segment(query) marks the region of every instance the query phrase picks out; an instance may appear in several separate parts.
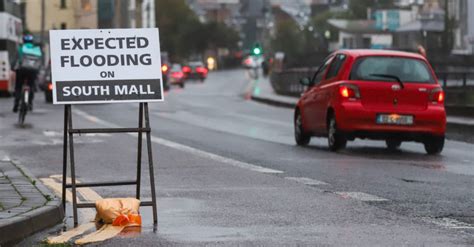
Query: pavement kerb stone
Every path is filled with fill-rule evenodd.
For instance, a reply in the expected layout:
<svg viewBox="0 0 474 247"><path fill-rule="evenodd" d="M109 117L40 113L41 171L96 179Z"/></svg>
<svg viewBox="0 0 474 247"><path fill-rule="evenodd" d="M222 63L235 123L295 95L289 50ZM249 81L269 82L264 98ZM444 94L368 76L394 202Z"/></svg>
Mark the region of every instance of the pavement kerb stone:
<svg viewBox="0 0 474 247"><path fill-rule="evenodd" d="M268 97L252 95L251 98L253 100L259 102L264 103L275 106L289 108L295 108L296 106L296 102L294 103L282 101L271 97Z"/></svg>
<svg viewBox="0 0 474 247"><path fill-rule="evenodd" d="M32 175L30 171L23 166L11 162L17 169L33 183L34 187L38 189L38 193L41 193L46 199L46 203L36 208L24 213L7 219L3 219L0 223L0 246L10 246L37 232L62 222L64 218L64 212L62 208L61 201L56 197L38 180Z"/></svg>
<svg viewBox="0 0 474 247"><path fill-rule="evenodd" d="M55 198L56 196L43 184L25 167L23 165L12 162L25 176L29 178L37 189L41 192L43 196L48 197L51 199Z"/></svg>

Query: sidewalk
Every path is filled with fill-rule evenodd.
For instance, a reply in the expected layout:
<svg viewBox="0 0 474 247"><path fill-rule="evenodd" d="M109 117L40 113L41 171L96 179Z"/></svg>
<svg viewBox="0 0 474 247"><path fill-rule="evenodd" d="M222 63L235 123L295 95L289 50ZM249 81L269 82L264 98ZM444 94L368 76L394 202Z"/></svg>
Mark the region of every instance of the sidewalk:
<svg viewBox="0 0 474 247"><path fill-rule="evenodd" d="M269 78L261 78L253 85L254 87L252 95L252 100L260 102L282 107L293 108L296 106L298 99L297 97L285 96L276 94L273 89L270 83ZM454 116L448 116L447 118L448 126L457 127L467 127L469 128L474 127L474 114L472 117ZM448 113L451 107L447 106Z"/></svg>
<svg viewBox="0 0 474 247"><path fill-rule="evenodd" d="M1 157L5 157L0 162L0 246L7 246L12 245L26 237L34 233L62 222L64 216L60 201L23 167L12 162L8 157L1 155Z"/></svg>

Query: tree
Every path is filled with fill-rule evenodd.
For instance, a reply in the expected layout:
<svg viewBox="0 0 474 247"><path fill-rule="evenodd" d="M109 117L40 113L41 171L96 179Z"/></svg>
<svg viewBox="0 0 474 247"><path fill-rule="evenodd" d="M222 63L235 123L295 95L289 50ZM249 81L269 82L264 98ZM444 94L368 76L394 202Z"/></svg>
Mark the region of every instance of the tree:
<svg viewBox="0 0 474 247"><path fill-rule="evenodd" d="M184 60L195 54L199 54L210 48L213 49L224 47L232 49L236 48L239 37L238 33L234 30L221 23L211 22L204 24L200 22L195 14L189 7L184 0L157 0L155 13L157 26L159 27L162 50L169 52L172 59L176 61Z"/></svg>
<svg viewBox="0 0 474 247"><path fill-rule="evenodd" d="M281 51L285 53L285 56L291 59L297 58L305 53L305 39L304 35L294 21L290 20L285 21L277 22L276 31L275 37L271 41L272 50L276 52L277 51Z"/></svg>
<svg viewBox="0 0 474 247"><path fill-rule="evenodd" d="M349 5L349 10L354 18L357 19L366 19L367 17L367 11L370 7L373 10L378 9L389 8L393 7L393 0L350 0Z"/></svg>
<svg viewBox="0 0 474 247"><path fill-rule="evenodd" d="M189 45L185 43L190 41L188 40L183 40L183 35L188 32L192 32L191 28L199 28L200 23L194 13L183 0L157 0L155 6L155 10L156 22L159 28L161 45L162 50L168 51L173 59L179 60L187 56L191 51Z"/></svg>

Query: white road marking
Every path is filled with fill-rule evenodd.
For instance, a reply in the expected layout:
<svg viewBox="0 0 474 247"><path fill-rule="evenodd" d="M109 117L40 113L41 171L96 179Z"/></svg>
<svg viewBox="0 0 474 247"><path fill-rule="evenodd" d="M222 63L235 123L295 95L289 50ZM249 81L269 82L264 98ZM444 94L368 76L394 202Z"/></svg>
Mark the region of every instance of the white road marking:
<svg viewBox="0 0 474 247"><path fill-rule="evenodd" d="M43 134L48 137L61 137L63 136L63 132L54 131L46 130L47 131L43 131ZM84 134L80 136L93 137L108 137L112 135L105 133L87 133L89 134Z"/></svg>
<svg viewBox="0 0 474 247"><path fill-rule="evenodd" d="M7 162L11 161L10 157L8 156L4 156L1 161Z"/></svg>
<svg viewBox="0 0 474 247"><path fill-rule="evenodd" d="M309 178L303 177L285 177L285 179L295 181L299 183L301 183L307 185L328 185L328 183L321 181Z"/></svg>
<svg viewBox="0 0 474 247"><path fill-rule="evenodd" d="M230 113L226 112L221 114L227 116L232 117L236 117L241 119L245 119L262 123L270 125L278 125L282 127L292 128L293 124L271 119L264 119L260 117L256 117L254 116L236 113ZM161 117L169 119L175 120L176 114L177 113L159 112L154 112L151 114ZM188 114L194 118L199 117L203 117L198 115L197 115L190 113ZM180 119L183 120L185 119Z"/></svg>
<svg viewBox="0 0 474 247"><path fill-rule="evenodd" d="M388 199L383 198L373 195L362 192L336 192L334 193L344 198L348 198L362 201L367 202L379 202L388 201Z"/></svg>
<svg viewBox="0 0 474 247"><path fill-rule="evenodd" d="M430 223L443 227L453 229L474 229L474 225L459 221L455 219L445 217L443 218L435 218L437 219L429 218L424 218L424 220Z"/></svg>
<svg viewBox="0 0 474 247"><path fill-rule="evenodd" d="M195 155L201 157L209 159L237 167L254 171L262 173L279 174L283 173L283 171L267 168L235 160L201 150L188 146L153 136L152 135L151 141L157 144L165 146ZM90 115L87 113L78 109L75 109L75 113L80 116L95 122L96 123L104 125L111 128L119 128L120 126L106 121ZM135 133L130 133L128 134L135 137L138 135Z"/></svg>

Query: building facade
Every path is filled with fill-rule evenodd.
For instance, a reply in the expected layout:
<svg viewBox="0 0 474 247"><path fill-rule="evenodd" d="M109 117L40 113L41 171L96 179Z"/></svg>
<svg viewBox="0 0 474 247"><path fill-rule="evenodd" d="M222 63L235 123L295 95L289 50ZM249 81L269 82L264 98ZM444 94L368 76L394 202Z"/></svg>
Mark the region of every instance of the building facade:
<svg viewBox="0 0 474 247"><path fill-rule="evenodd" d="M469 55L474 55L474 1L470 0L451 0L448 9L450 13L450 18L453 19L455 24L453 32L454 37L453 52L454 54Z"/></svg>
<svg viewBox="0 0 474 247"><path fill-rule="evenodd" d="M44 3L44 21L45 25L44 27L45 31L53 29L72 29L93 28L97 28L97 0L45 0ZM23 3L25 4L24 9L25 26L27 30L38 36L42 29L41 25L42 23L42 1L38 0L28 0Z"/></svg>

